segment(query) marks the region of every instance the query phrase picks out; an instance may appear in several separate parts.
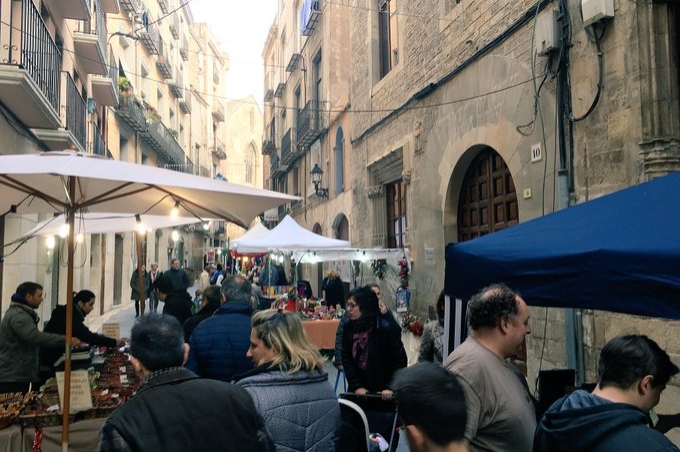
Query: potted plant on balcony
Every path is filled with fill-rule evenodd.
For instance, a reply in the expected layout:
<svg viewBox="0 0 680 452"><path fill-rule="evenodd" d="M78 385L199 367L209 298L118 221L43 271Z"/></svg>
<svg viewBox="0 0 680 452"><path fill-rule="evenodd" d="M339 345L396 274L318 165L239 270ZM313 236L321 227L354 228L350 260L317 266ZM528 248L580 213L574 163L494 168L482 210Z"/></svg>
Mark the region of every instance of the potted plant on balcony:
<svg viewBox="0 0 680 452"><path fill-rule="evenodd" d="M178 138L179 133L176 129L172 128L169 128L168 130L171 135L176 139Z"/></svg>
<svg viewBox="0 0 680 452"><path fill-rule="evenodd" d="M128 105L130 101L135 101L138 105L142 105L134 93L133 88L129 80L125 77L118 77L119 96L121 105L126 106Z"/></svg>
<svg viewBox="0 0 680 452"><path fill-rule="evenodd" d="M148 122L153 123L160 122L162 118L161 117L157 110L152 106L145 102L144 109L144 115Z"/></svg>

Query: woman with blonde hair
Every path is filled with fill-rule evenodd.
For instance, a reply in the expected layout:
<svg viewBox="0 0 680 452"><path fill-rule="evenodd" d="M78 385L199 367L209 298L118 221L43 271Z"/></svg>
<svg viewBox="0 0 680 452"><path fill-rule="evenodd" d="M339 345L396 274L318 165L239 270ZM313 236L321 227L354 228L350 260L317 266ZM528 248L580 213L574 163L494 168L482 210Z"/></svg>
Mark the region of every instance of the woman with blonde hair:
<svg viewBox="0 0 680 452"><path fill-rule="evenodd" d="M247 355L257 368L237 378L235 384L242 386L252 396L278 451L333 451L335 447L336 433L340 418L339 404L328 380L328 376L323 370L325 360L308 339L298 316L294 313L271 309L257 312L252 316L250 346Z"/></svg>

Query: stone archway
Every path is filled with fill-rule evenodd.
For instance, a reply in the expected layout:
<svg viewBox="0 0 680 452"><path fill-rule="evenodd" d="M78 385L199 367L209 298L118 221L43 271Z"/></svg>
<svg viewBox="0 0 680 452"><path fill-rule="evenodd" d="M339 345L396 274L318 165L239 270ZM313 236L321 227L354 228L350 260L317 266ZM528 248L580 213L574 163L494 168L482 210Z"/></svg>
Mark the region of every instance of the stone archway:
<svg viewBox="0 0 680 452"><path fill-rule="evenodd" d="M334 238L342 240L349 240L349 223L347 217L343 214L338 214L333 222L332 227L334 234Z"/></svg>
<svg viewBox="0 0 680 452"><path fill-rule="evenodd" d="M461 242L495 232L518 223L519 218L517 196L513 179L508 167L500 155L490 147L485 147L478 154L469 166L464 177L458 199L457 217L458 233L458 241Z"/></svg>

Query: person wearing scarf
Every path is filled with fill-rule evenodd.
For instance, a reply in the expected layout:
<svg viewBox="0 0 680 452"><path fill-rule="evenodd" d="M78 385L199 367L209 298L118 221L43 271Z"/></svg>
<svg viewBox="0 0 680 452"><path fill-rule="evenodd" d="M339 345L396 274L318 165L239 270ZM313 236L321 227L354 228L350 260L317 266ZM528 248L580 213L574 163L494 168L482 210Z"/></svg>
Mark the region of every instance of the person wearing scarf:
<svg viewBox="0 0 680 452"><path fill-rule="evenodd" d="M347 307L350 319L343 330L342 345L342 363L348 383L348 391L361 395L369 393L380 393L385 400L391 398L392 392L389 385L395 372L407 366L407 357L401 339L400 329L392 327L387 319L379 315L379 299L369 285L352 290L348 296Z"/></svg>

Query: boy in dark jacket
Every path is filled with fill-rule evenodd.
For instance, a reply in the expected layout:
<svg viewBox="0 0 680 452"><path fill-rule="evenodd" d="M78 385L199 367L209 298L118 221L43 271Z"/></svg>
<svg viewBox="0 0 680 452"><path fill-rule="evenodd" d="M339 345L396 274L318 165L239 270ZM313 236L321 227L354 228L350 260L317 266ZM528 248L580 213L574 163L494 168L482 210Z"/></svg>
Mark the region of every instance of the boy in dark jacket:
<svg viewBox="0 0 680 452"><path fill-rule="evenodd" d="M550 407L539 424L534 439L534 452L586 452L622 452L632 451L678 452L678 448L660 432L650 428L649 412L658 404L661 393L672 376L679 372L678 367L672 363L669 357L654 341L643 335L627 335L614 338L602 348L598 369L599 381L592 393L578 390L560 399Z"/></svg>

